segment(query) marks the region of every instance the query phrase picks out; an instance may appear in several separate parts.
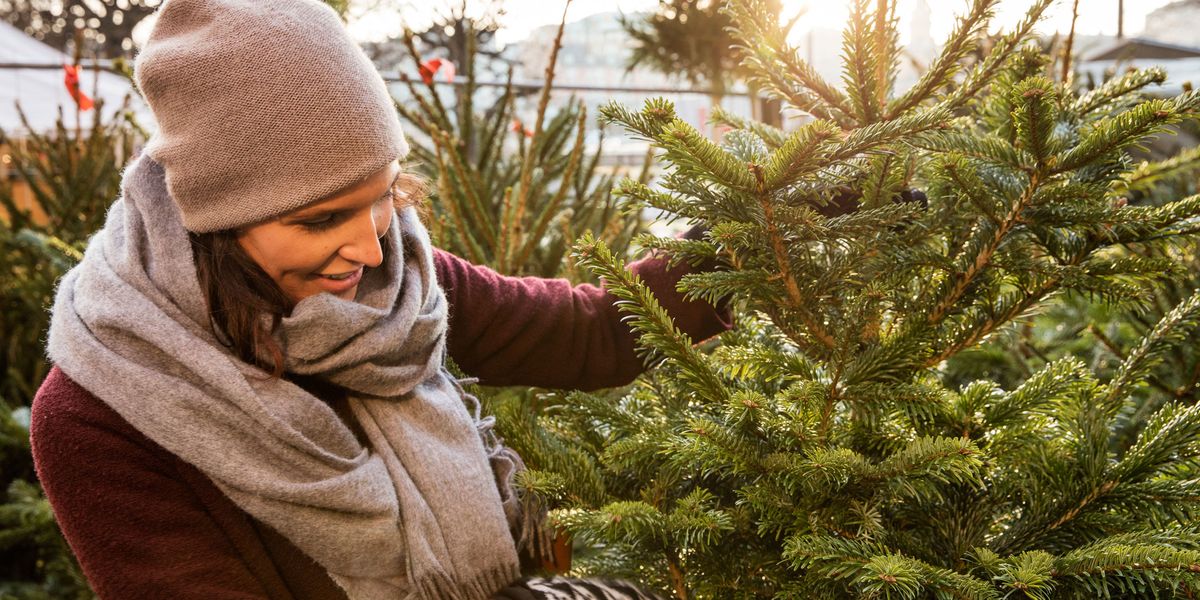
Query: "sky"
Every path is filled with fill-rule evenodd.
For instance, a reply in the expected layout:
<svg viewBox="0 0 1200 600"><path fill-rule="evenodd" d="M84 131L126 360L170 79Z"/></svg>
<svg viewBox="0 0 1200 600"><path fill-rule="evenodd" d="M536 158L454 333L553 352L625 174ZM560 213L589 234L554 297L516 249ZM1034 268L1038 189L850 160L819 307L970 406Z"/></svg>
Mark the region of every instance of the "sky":
<svg viewBox="0 0 1200 600"><path fill-rule="evenodd" d="M501 3L507 11L497 40L506 44L523 39L532 30L545 25L558 24L565 0L507 0ZM354 15L350 29L359 40L376 40L396 35L402 18L415 21L422 19L422 5L428 6L428 0L413 0L402 16L393 10L363 10ZM848 0L784 0L786 13L793 14L802 8L807 12L797 25L797 33L812 27L840 29L846 19ZM1116 34L1118 0L1079 0L1080 10L1076 31L1082 34ZM652 9L658 0L573 0L567 14L568 21L575 21L596 13L618 10L629 12ZM935 40L943 40L953 27L955 15L965 11L967 0L927 0L932 10L931 32ZM1125 31L1127 35L1135 35L1142 29L1146 14L1172 0L1125 0ZM1067 31L1071 24L1072 0L1058 0L1048 13L1039 29L1044 32ZM1032 0L1001 0L995 23L1001 27L1018 22ZM898 0L897 14L901 19L901 31L907 34L909 17L917 0ZM474 9L490 2L470 0Z"/></svg>

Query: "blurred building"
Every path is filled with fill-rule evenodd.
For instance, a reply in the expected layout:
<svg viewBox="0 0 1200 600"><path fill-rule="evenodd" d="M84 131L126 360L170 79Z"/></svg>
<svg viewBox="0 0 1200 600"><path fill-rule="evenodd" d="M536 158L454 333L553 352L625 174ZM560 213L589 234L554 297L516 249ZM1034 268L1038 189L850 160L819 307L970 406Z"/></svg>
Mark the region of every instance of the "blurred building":
<svg viewBox="0 0 1200 600"><path fill-rule="evenodd" d="M707 123L711 114L711 97L703 87L695 86L682 77L673 77L645 68L627 70L633 42L620 25L620 12L594 14L565 26L555 72L555 102L565 102L572 94L584 103L591 119L598 115L599 107L612 101L633 109L639 108L650 98L663 97L673 102L677 115L701 131L712 131ZM508 46L506 53L517 65L515 75L518 80L542 82L558 27L554 25L535 29L526 40ZM610 164L633 166L642 165L649 144L634 140L617 127L605 128L605 161ZM752 109L744 87L738 84L721 100L721 107L735 114L749 117ZM598 143L600 133L599 129L589 133L591 143ZM638 14L630 14L627 18L639 18Z"/></svg>
<svg viewBox="0 0 1200 600"><path fill-rule="evenodd" d="M1080 73L1089 80L1085 84L1096 85L1131 68L1163 67L1167 74L1167 80L1163 85L1148 89L1151 94L1174 95L1182 92L1188 84L1200 84L1200 26L1200 0L1180 0L1158 8L1147 15L1144 28L1136 37L1120 39L1108 37L1099 40L1090 47L1081 47L1079 53L1084 58L1079 66Z"/></svg>
<svg viewBox="0 0 1200 600"><path fill-rule="evenodd" d="M1145 25L1140 37L1168 44L1187 47L1200 47L1200 0L1178 0L1152 11L1148 14L1145 21Z"/></svg>

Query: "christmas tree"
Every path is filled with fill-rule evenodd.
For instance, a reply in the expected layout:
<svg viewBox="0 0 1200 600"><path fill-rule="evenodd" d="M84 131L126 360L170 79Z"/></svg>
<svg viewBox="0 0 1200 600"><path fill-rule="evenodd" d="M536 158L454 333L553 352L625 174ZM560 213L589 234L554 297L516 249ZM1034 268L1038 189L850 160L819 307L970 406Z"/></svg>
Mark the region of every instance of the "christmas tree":
<svg viewBox="0 0 1200 600"><path fill-rule="evenodd" d="M522 120L518 105L522 91L514 85L511 67L503 87L484 87L477 74L477 62L486 52L478 44L488 25L468 16L433 25L429 31L453 28L464 47L459 52L431 47L431 54L421 55L417 42L427 37L407 31L402 41L411 62L402 66L401 75L410 99L396 103L400 116L414 127L411 162L433 182L428 206L435 217L425 219L435 244L476 263L490 267L503 274L586 279L590 274L579 271L569 259L570 243L585 231L592 233L622 254L646 225L638 213L623 211L612 193L615 175L601 166L601 151L588 152L586 140L587 111L582 102L572 97L558 111L549 108L565 20L559 24L532 119ZM444 94L443 73L449 73L454 92ZM463 64L447 63L442 54L459 55ZM648 179L648 165L642 168L641 181ZM453 77L457 67L463 75L460 82Z"/></svg>
<svg viewBox="0 0 1200 600"><path fill-rule="evenodd" d="M80 259L88 239L103 223L108 207L119 193L122 172L136 146L145 141L126 106L102 115L102 106L93 111L90 126L82 131L67 127L62 117L50 133L30 132L19 142L0 130L0 144L9 149L14 178L0 180L0 374L0 515L0 598L94 598L56 523L50 506L38 484L30 450L30 404L51 365L42 353L56 281ZM28 188L32 203L18 202L17 181Z"/></svg>
<svg viewBox="0 0 1200 600"><path fill-rule="evenodd" d="M1125 187L1136 167L1127 150L1197 113L1200 94L1150 99L1141 90L1163 79L1160 71L1134 71L1083 94L1048 77L1048 55L1026 41L1050 0L1038 0L1020 23L985 52L975 52L997 1L974 0L925 74L908 90L893 89L899 54L893 1L856 0L844 37L843 87L824 80L798 53L763 0L736 0L727 7L756 85L816 119L790 132L716 113L732 130L715 144L676 116L669 102L651 101L639 112L611 104L602 115L661 148L667 171L658 188L627 180L618 190L623 197L710 226L706 241L640 238L641 244L689 261L719 260L725 269L687 276L680 286L693 297L734 302L740 321L713 352L697 349L603 243L584 237L576 253L617 295L654 370L618 401L577 393L538 419L501 404L497 409L509 438L531 464L522 485L553 504L553 520L596 551L579 570L626 575L678 598L1189 598L1200 592L1200 529L1191 519L1200 498L1200 406L1172 401L1139 413L1140 391L1161 360L1200 326L1200 294L1184 294L1113 368L1100 373L1068 355L1012 382L958 381L946 369L956 356L1024 321L1060 298L1088 297L1118 308L1142 305L1153 295L1151 284L1176 269L1171 253L1156 251L1198 228L1200 195L1145 206L1127 204ZM827 218L818 210L851 191L859 196L857 212ZM913 187L927 191L927 204L897 201Z"/></svg>

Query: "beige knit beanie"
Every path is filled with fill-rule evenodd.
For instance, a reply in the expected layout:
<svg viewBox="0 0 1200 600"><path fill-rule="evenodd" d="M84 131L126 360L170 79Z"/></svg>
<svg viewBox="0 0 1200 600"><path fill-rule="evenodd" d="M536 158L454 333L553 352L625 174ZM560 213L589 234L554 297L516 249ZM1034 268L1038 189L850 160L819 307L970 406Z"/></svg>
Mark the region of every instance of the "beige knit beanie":
<svg viewBox="0 0 1200 600"><path fill-rule="evenodd" d="M156 24L136 62L135 77L160 127L145 149L165 169L169 191L181 209L186 229L195 232L209 232L257 223L301 207L346 188L408 152L392 100L380 75L347 33L335 11L316 0L167 0L159 11Z"/></svg>

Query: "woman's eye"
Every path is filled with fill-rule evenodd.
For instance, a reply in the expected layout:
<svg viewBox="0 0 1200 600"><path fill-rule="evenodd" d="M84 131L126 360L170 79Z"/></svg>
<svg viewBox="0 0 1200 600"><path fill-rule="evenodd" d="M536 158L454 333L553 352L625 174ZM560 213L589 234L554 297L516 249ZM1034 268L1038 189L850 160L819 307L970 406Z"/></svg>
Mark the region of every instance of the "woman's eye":
<svg viewBox="0 0 1200 600"><path fill-rule="evenodd" d="M325 229L331 227L336 224L336 220L333 215L326 215L320 218L303 221L299 223L304 228L315 231Z"/></svg>

